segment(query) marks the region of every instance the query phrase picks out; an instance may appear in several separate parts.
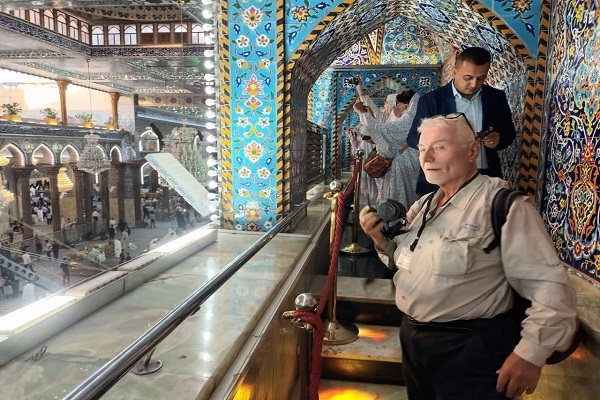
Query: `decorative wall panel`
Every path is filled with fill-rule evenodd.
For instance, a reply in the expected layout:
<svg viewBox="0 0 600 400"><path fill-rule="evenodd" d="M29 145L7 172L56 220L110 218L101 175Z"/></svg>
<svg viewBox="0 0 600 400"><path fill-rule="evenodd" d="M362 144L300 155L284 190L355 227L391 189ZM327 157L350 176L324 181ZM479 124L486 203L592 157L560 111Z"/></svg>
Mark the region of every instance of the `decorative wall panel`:
<svg viewBox="0 0 600 400"><path fill-rule="evenodd" d="M400 17L385 24L385 32L383 44L383 49L381 57L381 64L442 64L443 60L433 37L438 35L434 35L431 31L419 25L412 23L406 18Z"/></svg>
<svg viewBox="0 0 600 400"><path fill-rule="evenodd" d="M230 101L226 103L231 119L230 136L225 143L230 147L225 149L225 166L232 168L225 173L232 178L222 190L231 192L226 195L226 201L231 199L232 203L228 209L232 211L234 215L224 215L227 227L232 227L237 230L248 230L267 231L273 226L277 218L278 199L281 195L277 190L277 179L282 167L281 159L283 150L277 138L281 103L279 96L283 88L282 79L278 79L278 41L281 37L282 26L279 13L283 8L283 2L272 1L264 2L260 0L242 1L236 0L225 5L229 14L227 24L230 28L228 34L228 46L230 50L227 54L231 76L230 89Z"/></svg>
<svg viewBox="0 0 600 400"><path fill-rule="evenodd" d="M600 283L600 255L598 249L600 245L600 205L598 188L600 181L599 165L600 155L600 79L600 27L598 23L599 4L595 1L575 0L554 2L553 21L550 31L549 49L548 88L546 95L546 128L542 146L545 151L545 171L541 204L546 223L562 260L595 281Z"/></svg>
<svg viewBox="0 0 600 400"><path fill-rule="evenodd" d="M396 10L396 14L401 14L406 16L415 15L411 10L420 7L422 11L426 9L443 25L455 17L446 14L466 6L463 2L454 0L428 0L417 2L406 0L384 2L377 0L356 1L348 0L286 0L285 14L286 36L286 60L290 59L295 52L313 41L315 32L320 32L330 21L329 17L339 13L344 9L353 6L359 12L367 11L367 20L377 16L383 9ZM526 45L529 53L536 54L538 37L540 2L531 0L481 0L477 2L482 4L497 15L501 17L505 24L521 38ZM487 31L483 28L481 34L494 36L494 31ZM435 30L442 27L434 24L430 28ZM429 27L429 22L425 17L424 26ZM373 31L371 28L365 35ZM439 29L439 33L443 33L443 29ZM326 25L321 25L325 19Z"/></svg>

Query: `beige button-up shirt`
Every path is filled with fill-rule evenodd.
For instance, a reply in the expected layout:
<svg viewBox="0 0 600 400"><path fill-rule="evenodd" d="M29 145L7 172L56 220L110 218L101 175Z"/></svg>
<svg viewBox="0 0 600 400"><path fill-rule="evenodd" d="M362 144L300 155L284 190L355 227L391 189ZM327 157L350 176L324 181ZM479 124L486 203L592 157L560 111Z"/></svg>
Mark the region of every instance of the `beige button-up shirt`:
<svg viewBox="0 0 600 400"><path fill-rule="evenodd" d="M408 212L409 223L407 232L388 242L387 248L378 254L386 265L399 267L394 279L396 290L396 304L401 311L422 322L440 322L494 317L511 309L513 305L511 286L524 297L532 300L533 305L528 311L529 315L522 323L521 340L515 349L517 355L541 367L553 351L566 349L576 328L576 297L539 214L526 195L513 203L502 231L502 246L486 254L483 250L494 238L491 222L491 204L494 194L507 183L500 179L479 175L432 215L441 196L441 190L434 197L425 219L425 226L413 252L409 249L415 241L426 210L426 196L417 201Z"/></svg>

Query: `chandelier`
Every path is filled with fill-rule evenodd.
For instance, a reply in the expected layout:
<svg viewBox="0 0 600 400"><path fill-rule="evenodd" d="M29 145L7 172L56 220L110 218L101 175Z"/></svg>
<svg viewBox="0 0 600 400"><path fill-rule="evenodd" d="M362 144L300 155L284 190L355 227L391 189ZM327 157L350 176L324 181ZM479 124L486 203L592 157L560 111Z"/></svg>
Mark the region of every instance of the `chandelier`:
<svg viewBox="0 0 600 400"><path fill-rule="evenodd" d="M111 165L104 153L99 147L98 142L99 136L92 133L84 136L87 142L81 154L77 165L80 170L94 175L105 171L109 169Z"/></svg>
<svg viewBox="0 0 600 400"><path fill-rule="evenodd" d="M3 153L5 152L0 151L0 167L3 167L9 164L10 162L9 158Z"/></svg>
<svg viewBox="0 0 600 400"><path fill-rule="evenodd" d="M67 192L73 188L73 184L72 182L66 173L66 169L65 167L61 167L57 176L57 185L59 192L63 193Z"/></svg>
<svg viewBox="0 0 600 400"><path fill-rule="evenodd" d="M5 188L3 184L0 183L0 215L2 212L8 205L10 203L14 200L14 194L10 191Z"/></svg>
<svg viewBox="0 0 600 400"><path fill-rule="evenodd" d="M0 173L0 215L8 204L14 200L14 194L10 191L5 188L3 180L3 175L4 174ZM3 151L0 151L0 167L4 167L10 163L10 160L6 156Z"/></svg>
<svg viewBox="0 0 600 400"><path fill-rule="evenodd" d="M198 136L198 130L187 126L184 119L182 126L173 129L171 135L163 140L165 144L161 152L170 153L176 159L200 182L204 184L206 180L206 172L204 166L205 162L204 155L201 150L202 144Z"/></svg>

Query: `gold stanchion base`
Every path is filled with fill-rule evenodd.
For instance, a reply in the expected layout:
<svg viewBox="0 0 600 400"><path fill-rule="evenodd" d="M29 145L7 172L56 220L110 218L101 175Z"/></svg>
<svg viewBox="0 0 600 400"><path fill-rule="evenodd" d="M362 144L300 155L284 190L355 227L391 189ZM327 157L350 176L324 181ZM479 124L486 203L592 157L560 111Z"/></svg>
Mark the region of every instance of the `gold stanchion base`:
<svg viewBox="0 0 600 400"><path fill-rule="evenodd" d="M350 343L354 341L358 338L359 329L351 323L347 323L339 321L332 322L328 321L325 321L325 326L324 343L331 345L341 345Z"/></svg>
<svg viewBox="0 0 600 400"><path fill-rule="evenodd" d="M358 244L354 243L351 243L340 249L340 253L355 255L368 254L373 252L375 250L369 249L368 249Z"/></svg>

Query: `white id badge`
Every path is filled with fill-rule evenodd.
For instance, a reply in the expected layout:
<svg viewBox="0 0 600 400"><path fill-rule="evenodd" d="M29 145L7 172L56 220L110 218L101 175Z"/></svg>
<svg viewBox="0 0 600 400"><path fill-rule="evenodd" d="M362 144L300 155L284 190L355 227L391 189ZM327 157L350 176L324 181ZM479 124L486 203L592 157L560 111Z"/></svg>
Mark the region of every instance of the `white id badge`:
<svg viewBox="0 0 600 400"><path fill-rule="evenodd" d="M408 248L404 246L401 250L396 263L397 263L398 268L402 268L408 270L410 269L410 264L413 256L413 252Z"/></svg>

